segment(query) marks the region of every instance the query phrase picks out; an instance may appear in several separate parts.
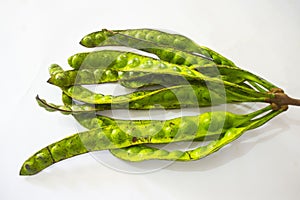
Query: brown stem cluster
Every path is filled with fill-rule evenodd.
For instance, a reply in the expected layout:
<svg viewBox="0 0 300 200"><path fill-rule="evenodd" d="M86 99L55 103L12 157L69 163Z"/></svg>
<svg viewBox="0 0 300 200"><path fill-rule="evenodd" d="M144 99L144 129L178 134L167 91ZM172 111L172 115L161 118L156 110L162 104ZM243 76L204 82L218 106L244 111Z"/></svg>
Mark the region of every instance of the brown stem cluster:
<svg viewBox="0 0 300 200"><path fill-rule="evenodd" d="M288 105L293 105L300 106L300 99L295 99L290 97L286 94L285 94L283 90L279 88L274 88L270 90L270 93L274 94L274 98L267 99L266 102L270 103L272 106L273 110L277 110L281 109L282 110L286 110L288 109Z"/></svg>

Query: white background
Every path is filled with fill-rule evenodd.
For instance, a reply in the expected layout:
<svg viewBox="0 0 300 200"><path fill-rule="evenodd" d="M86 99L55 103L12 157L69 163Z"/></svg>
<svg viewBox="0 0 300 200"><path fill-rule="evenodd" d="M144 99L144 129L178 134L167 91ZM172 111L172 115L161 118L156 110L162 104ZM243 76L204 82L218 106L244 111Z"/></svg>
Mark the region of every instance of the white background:
<svg viewBox="0 0 300 200"><path fill-rule="evenodd" d="M107 199L221 199L225 200L230 199L299 199L300 193L300 108L292 107L285 113L277 117L261 128L248 132L230 146L200 161L185 163L175 163L170 166L152 173L132 174L119 172L101 164L88 154L64 161L32 177L19 177L19 169L25 159L42 147L77 131L72 118L58 113L49 113L38 107L34 99L35 95L39 94L50 101L59 102L59 94L58 89L47 84L48 75L47 68L52 63L58 63L67 67L66 59L74 53L86 50L77 43L85 34L102 29L154 28L172 30L187 36L199 43L214 49L232 60L239 66L258 74L283 88L291 96L300 98L299 86L300 40L300 2L296 0L208 1L191 0L111 1L67 1L1 0L0 5L0 39L1 77L0 81L1 93L1 127L0 154L1 158L0 173L0 199L6 200L17 199Z"/></svg>

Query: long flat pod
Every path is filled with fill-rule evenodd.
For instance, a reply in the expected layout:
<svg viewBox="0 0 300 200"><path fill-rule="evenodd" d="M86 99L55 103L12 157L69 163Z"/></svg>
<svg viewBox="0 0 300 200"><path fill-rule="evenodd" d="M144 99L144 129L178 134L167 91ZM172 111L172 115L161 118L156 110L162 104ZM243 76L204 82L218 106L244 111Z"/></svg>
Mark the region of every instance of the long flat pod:
<svg viewBox="0 0 300 200"><path fill-rule="evenodd" d="M128 88L137 88L152 85L160 85L164 86L179 85L185 84L188 82L192 82L194 81L189 81L184 77L176 75L164 74L155 74L147 72L131 72L133 71L124 72L117 69L105 69L89 68L73 70L68 70L64 71L58 64L54 64L49 67L50 78L48 81L48 83L61 87L67 87L75 85L88 85L106 83L114 83L119 81L121 85L122 85ZM233 69L226 66L208 66L204 67L194 66L195 68L203 74L209 77L219 77L223 80L233 83L241 84L246 81L253 80L257 83L261 85L270 88L276 87L272 85L272 86L264 80L248 72L244 72L241 76L239 73L242 69Z"/></svg>
<svg viewBox="0 0 300 200"><path fill-rule="evenodd" d="M131 161L141 161L153 159L166 160L176 160L181 161L198 160L216 151L225 145L236 139L247 130L256 128L262 125L272 118L281 113L284 109L279 111L275 111L262 118L250 121L255 117L269 110L270 106L249 114L232 117L228 117L226 121L233 121L237 124L227 124L228 122L224 123L224 127L234 127L226 131L226 134L221 135L218 133L214 136L212 135L201 138L196 138L197 141L203 141L216 140L204 146L199 147L195 149L186 151L181 151L177 150L169 152L163 149L159 149L141 144L118 149L111 149L110 152L115 156L121 159ZM152 127L154 123L158 123L161 127L166 121L158 120L123 120L113 119L105 116L94 114L75 114L74 117L80 124L86 128L90 129L113 125L120 127L123 129L130 130L130 127L135 127L130 131L136 132L137 127L143 127L144 129L148 129ZM205 117L211 118L210 126L214 127L215 118L219 114L215 112ZM215 122L220 124L220 121Z"/></svg>
<svg viewBox="0 0 300 200"><path fill-rule="evenodd" d="M176 71L180 73L181 72L191 73L193 75L195 72L198 76L202 76L200 73L190 69L187 66L174 64L162 60L158 60L154 58L145 56L130 52L124 52L113 50L101 50L103 51L98 51L86 53L79 53L74 55L70 58L69 65L75 69L95 68L100 69L111 69L120 70L125 69L129 70L130 69L143 69L149 72L154 73L155 71L167 73L168 72L172 73L172 72ZM103 61L108 58L110 65L105 61Z"/></svg>
<svg viewBox="0 0 300 200"><path fill-rule="evenodd" d="M88 47L105 46L117 45L121 46L125 46L142 50L157 55L161 59L171 63L178 64L183 64L188 66L193 65L197 65L202 66L216 64L229 66L233 68L238 68L233 62L216 52L206 47L197 44L190 39L182 35L176 34L172 34L165 32L152 29L140 29L118 30L108 31L110 30L103 29L102 31L94 32L83 37L80 43L84 46ZM252 86L259 90L263 91L258 85L249 81Z"/></svg>
<svg viewBox="0 0 300 200"><path fill-rule="evenodd" d="M276 86L261 78L247 71L236 68L234 69L234 73L232 73L231 67L213 64L207 65L208 69L204 69L207 67L204 65L198 65L187 67L189 66L175 64L145 56L129 52L124 52L113 50L103 50L87 53L79 53L74 55L69 58L69 62L70 66L76 69L85 69L92 68L97 69L98 73L102 70L114 70L119 72L122 71L131 71L135 73L156 74L158 75L167 74L175 76L180 76L184 77L188 80L199 80L197 81L205 80L210 77L203 75L207 75L215 77L219 75L223 76L227 76L227 80L233 82L233 83L239 81L238 83L245 81L253 81L256 83L261 85L269 90L276 87ZM211 72L214 67L213 74ZM196 75L199 78L195 78ZM230 73L230 78L228 75ZM197 69L198 71L194 70Z"/></svg>
<svg viewBox="0 0 300 200"><path fill-rule="evenodd" d="M172 34L165 32L152 29L140 29L118 30L111 30L103 29L100 31L94 32L84 36L80 42L80 44L86 47L106 46L111 45L126 45L131 47L145 50L153 53L158 50L163 50L164 47L172 47L172 48L192 53L197 53L198 56L203 56L214 61L216 63L235 67L234 63L226 58L215 52L209 48L200 46L190 39L182 35L178 34Z"/></svg>
<svg viewBox="0 0 300 200"><path fill-rule="evenodd" d="M153 127L163 127L163 126L166 122L166 120L128 120L114 119L106 116L100 115L95 112L96 113L74 113L73 116L76 120L78 122L84 127L91 130L92 129L104 127L109 126L116 126L120 128L122 130L126 130L133 133L138 131L136 130L139 130L144 131L152 128ZM194 139L198 141L208 140L212 140L217 138L220 137L220 133L216 132L215 131L215 135L211 134L204 137L199 137ZM71 98L64 93L62 93L62 99L65 106L72 106L73 102ZM212 127L215 122L216 124L214 117L215 119L216 114L212 114L209 116L208 114L207 118L211 117L212 125ZM249 119L254 117L258 113L252 113L248 115ZM245 118L247 117L241 115L241 118ZM237 121L236 121L236 123L242 123ZM229 117L231 113L228 113ZM238 120L238 116L234 116L237 118ZM260 112L262 111L257 111Z"/></svg>
<svg viewBox="0 0 300 200"><path fill-rule="evenodd" d="M214 85L217 87L208 87L204 85L198 85L185 85L165 87L153 90L141 90L137 91L127 94L114 96L112 95L104 95L100 93L96 93L88 89L81 86L73 86L66 88L62 88L63 92L74 99L85 103L94 104L114 104L112 105L135 103L143 105L144 104L152 105L157 104L163 105L164 108L168 109L168 105L175 105L185 107L191 106L192 107L198 107L222 104L224 103L243 102L264 102L272 96L272 94L263 95L260 97L254 97L247 95L239 94L230 90L225 90L217 85Z"/></svg>
<svg viewBox="0 0 300 200"><path fill-rule="evenodd" d="M253 97L249 95L245 95L230 91L222 92L222 88L214 87L209 87L198 85L183 85L179 86L175 86L153 90L149 90L139 91L124 95L115 96L98 94L79 86L74 86L68 89L63 89L64 93L76 100L83 102L78 105L75 101L71 106L57 105L49 103L37 97L37 101L39 105L49 111L59 111L66 114L101 111L107 109L137 109L141 110L156 109L164 109L187 108L200 107L204 106L217 105L225 103L246 102L266 102L272 94L267 94L270 96L258 97Z"/></svg>
<svg viewBox="0 0 300 200"><path fill-rule="evenodd" d="M205 98L199 97L202 103L202 105L198 103L195 104L195 101L182 101L186 104L181 103L180 101L176 101L171 105L169 99L164 94L164 102L159 98L155 98L150 101L145 101L145 99L141 99L134 101L130 102L118 103L113 105L111 104L90 104L84 103L78 104L74 103L70 105L56 105L51 103L47 103L45 100L41 99L37 96L36 99L39 105L49 111L53 112L58 111L64 114L71 114L92 112L96 112L101 111L107 109L138 109L142 110L155 109L166 109L185 108L189 108L202 106L206 106L205 102L210 105L215 104L224 103L224 101L231 102L228 100L231 100L239 98L238 102L246 100L242 98L246 97L236 93L231 93L225 98L217 98L220 94L216 92L215 96L205 100ZM274 110L277 110L288 105L293 105L300 106L300 100L292 98L285 94L280 90L279 92L273 91L275 93L270 93L271 97L270 99L262 97L263 98L248 97L247 101L251 101L255 102L259 101L269 103L271 104ZM167 96L174 95L171 91ZM162 104L156 104L157 101ZM151 95L150 99L154 97ZM219 102L214 100L221 100ZM204 91L200 91L201 94ZM211 96L214 93L210 93ZM171 96L171 99L175 99Z"/></svg>
<svg viewBox="0 0 300 200"><path fill-rule="evenodd" d="M189 116L168 120L163 124L156 124L152 128L139 126L139 130L134 129L134 127L129 127L129 129L123 130L119 127L113 125L94 129L74 134L57 142L55 142L43 148L25 161L20 170L20 175L32 175L37 173L51 165L62 160L91 151L95 151L120 148L126 147L139 144L147 144L151 143L156 144L175 142L193 140L196 138L204 137L218 133L221 135L233 127L237 127L242 124L248 121L252 118L270 109L270 107L262 109L251 114L242 116L231 113L221 111L204 113L198 116Z"/></svg>
<svg viewBox="0 0 300 200"><path fill-rule="evenodd" d="M119 57L116 62L111 68L113 69L115 68L121 71L130 72L128 71L137 72L143 72L157 74L168 74L178 76L182 76L189 80L205 81L206 84L219 84L224 85L225 89L232 89L234 86L234 90L238 93L246 93L256 96L260 96L261 94L265 95L267 94L260 93L245 87L240 86L226 81L222 81L218 79L209 78L198 72L183 66L173 64L171 65L168 63L150 58L146 58L142 56L138 58L136 54L131 53L127 53ZM128 60L134 60L136 61L128 65ZM94 65L97 66L97 64Z"/></svg>
<svg viewBox="0 0 300 200"><path fill-rule="evenodd" d="M110 152L115 156L121 159L129 161L136 161L134 162L140 161L157 159L158 160L168 160L185 161L198 160L207 156L217 151L226 145L239 138L242 134L248 130L256 128L264 124L271 119L279 114L285 110L278 110L276 111L272 111L264 116L258 119L256 119L250 122L240 126L227 129L224 135L223 135L218 139L211 142L206 145L190 150L183 151L181 150L177 150L169 151L162 149L151 147L144 145L136 145L118 149L111 149Z"/></svg>
<svg viewBox="0 0 300 200"><path fill-rule="evenodd" d="M120 34L127 35L132 37L141 39L166 46L172 47L176 49L182 50L188 52L195 53L199 55L203 55L211 59L216 63L218 64L232 66L232 67L236 67L236 66L233 62L216 52L212 50L207 47L199 45L195 42L189 38L181 34L169 33L165 31L158 30L152 29L129 29L125 30L114 30L112 31Z"/></svg>
<svg viewBox="0 0 300 200"><path fill-rule="evenodd" d="M117 69L102 69L104 70L90 68L77 70L70 70L64 71L58 64L54 64L50 66L49 71L51 77L47 82L60 87L69 87L75 85L86 85L106 83L116 82L119 81L121 85L130 88L136 88L143 87L151 85L160 85L164 86L181 85L186 84L189 82L194 82L190 84L194 84L197 82L193 81L189 81L184 77L176 75L164 74L156 74L145 72L134 72L130 71L124 72ZM244 70L238 69L233 69L226 66L216 66L199 67L195 66L201 73L207 76L212 77L216 77L220 76L222 79L232 83L237 83L240 85L245 81L252 80L256 83L269 88L274 88L268 82L250 73L245 71L241 77L239 72Z"/></svg>

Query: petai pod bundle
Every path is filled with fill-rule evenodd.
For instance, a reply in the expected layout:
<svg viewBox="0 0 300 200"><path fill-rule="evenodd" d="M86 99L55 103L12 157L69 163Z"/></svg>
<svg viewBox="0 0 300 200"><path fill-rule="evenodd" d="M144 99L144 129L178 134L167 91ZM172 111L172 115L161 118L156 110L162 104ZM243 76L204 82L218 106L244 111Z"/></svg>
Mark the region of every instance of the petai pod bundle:
<svg viewBox="0 0 300 200"><path fill-rule="evenodd" d="M44 147L26 160L21 167L20 175L32 175L37 173L57 162L92 151L108 150L113 155L121 159L129 161L139 161L155 159L183 161L198 160L211 154L238 138L246 131L260 127L274 117L287 110L288 105L300 105L299 100L288 97L283 90L259 76L238 67L231 61L218 53L206 47L199 45L190 39L180 34L172 34L162 31L150 29L109 30L105 29L86 35L79 43L86 47L103 47L100 51L78 53L71 56L67 59L72 70L65 70L57 64L53 64L49 69L50 76L48 83L59 87L62 93L62 105L56 105L36 96L37 103L42 107L51 112L58 111L64 114L72 115L77 122L88 130L76 133ZM141 110L191 108L217 105L227 103L241 103L243 102L263 102L270 105L248 114L236 114L225 111L213 111L200 114L196 116L185 116L163 120L122 120L103 116L101 110L130 109ZM138 88L137 90L127 94L108 95L97 93L85 87L85 85L101 85L107 83L118 83L128 88ZM198 148L192 149L168 151L164 149L153 147L152 144L166 144L183 141L188 142L194 141L200 143ZM145 55L137 52L106 49L107 46L119 46L128 47L151 55ZM209 142L205 145L201 145L201 142Z"/></svg>

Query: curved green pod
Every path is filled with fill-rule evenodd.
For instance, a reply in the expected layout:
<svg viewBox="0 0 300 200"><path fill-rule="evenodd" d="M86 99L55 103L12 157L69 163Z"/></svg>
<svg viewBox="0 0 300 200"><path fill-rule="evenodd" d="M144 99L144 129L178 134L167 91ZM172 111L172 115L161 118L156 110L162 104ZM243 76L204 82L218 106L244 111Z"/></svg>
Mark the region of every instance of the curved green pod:
<svg viewBox="0 0 300 200"><path fill-rule="evenodd" d="M103 40L99 42L96 46L124 46L132 48L137 49L150 53L154 54L163 60L175 62L177 64L183 64L188 65L195 64L196 61L198 64L203 63L203 64L208 63L213 63L213 61L208 54L204 55L205 54L192 54L191 52L187 52L182 49L177 49L171 46L166 46L149 40L141 39L115 32L110 36ZM109 33L105 30L99 34L104 34ZM191 57L192 59L187 58ZM84 38L82 41L84 42ZM86 37L89 38L89 36Z"/></svg>
<svg viewBox="0 0 300 200"><path fill-rule="evenodd" d="M144 73L146 75L153 74L162 75L166 74L174 76L181 76L189 80L194 80L203 81L210 77L215 77L219 76L228 82L235 83L241 83L247 81L252 81L270 90L277 87L275 85L249 72L248 71L221 65L212 64L200 65L193 65L189 66L174 64L161 60L159 60L149 57L129 52L124 52L112 50L103 50L87 53L79 53L70 57L70 65L74 68L88 71L89 68L97 69L98 72L107 70L111 70L119 72ZM135 78L136 75L131 75Z"/></svg>
<svg viewBox="0 0 300 200"><path fill-rule="evenodd" d="M174 64L183 64L188 66L193 65L197 65L201 66L217 64L218 65L225 65L234 68L238 68L233 62L216 52L206 47L198 45L190 39L182 35L169 33L152 29L140 29L118 30L109 31L109 30L104 29L101 31L94 32L83 37L80 43L84 46L89 47L118 45L121 46L125 46L142 50L157 55L161 59ZM251 81L249 81L250 85L260 91L266 91L259 86ZM272 86L271 82L268 86ZM274 88L279 88L275 86Z"/></svg>
<svg viewBox="0 0 300 200"><path fill-rule="evenodd" d="M72 86L68 88L62 88L63 92L74 99L86 103L99 105L102 104L111 104L115 105L122 104L137 103L142 105L147 103L149 105L158 104L163 105L164 108L168 109L168 105L178 105L178 109L181 105L184 107L192 106L192 107L216 105L224 103L241 102L266 102L267 99L273 95L268 93L266 96L256 97L240 94L233 92L224 90L224 88L220 87L214 87L208 88L202 85L181 85L179 86L173 86L161 88L153 90L141 90L127 94L115 96L111 95L105 95L98 93L93 92L90 90L81 86Z"/></svg>
<svg viewBox="0 0 300 200"><path fill-rule="evenodd" d="M232 127L237 127L243 125L249 125L249 121L255 117L264 113L270 110L272 106L268 106L259 110L248 114L240 115L234 114L229 112L219 111L209 112L202 114L202 117L200 118L190 116L188 117L182 117L180 123L185 123L185 120L191 120L195 122L199 120L204 120L205 123L202 121L198 123L205 127L204 124L210 127L205 129L211 130L213 134L206 135L202 137L196 137L197 141L206 141L219 138L221 133L218 131L221 126L226 129ZM175 119L167 120L129 120L115 119L95 113L77 113L72 116L84 127L88 129L93 129L110 126L118 127L122 130L126 130L133 133L139 132L146 132L143 130L148 130L154 127L163 127L165 123L176 123L180 120L175 121ZM185 126L192 126L188 122Z"/></svg>
<svg viewBox="0 0 300 200"><path fill-rule="evenodd" d="M216 84L214 83L224 84L225 87L228 86L228 88L233 87L237 90L241 91L240 93L248 92L252 93L254 91L244 87L238 85L234 85L233 83L213 78L208 77L196 71L185 66L173 64L163 61L127 52L126 54L120 54L113 65L111 65L109 69L115 69L119 71L128 72L150 73L155 74L161 75L165 74L184 77L188 80L192 80L201 82L205 81L207 85L211 83ZM100 60L103 51L93 52L94 57L89 59L95 60L95 62L89 62L89 67L104 67L98 65L97 60ZM81 63L80 66L84 67L84 63L79 61L76 63ZM104 51L105 54L110 51Z"/></svg>
<svg viewBox="0 0 300 200"><path fill-rule="evenodd" d="M201 85L182 85L180 86L175 86L153 90L149 90L139 91L124 95L115 96L98 94L80 86L72 86L71 88L67 89L62 88L65 94L74 99L83 103L78 104L75 102L70 106L57 105L48 103L44 100L37 97L38 104L42 107L49 111L59 111L66 114L89 112L95 112L107 109L137 109L141 110L150 109L164 109L187 108L200 107L204 106L217 105L225 103L246 102L265 102L275 94L265 94L268 96L261 96L255 97L254 95L240 94L234 91L234 89L224 91L223 86L213 85L209 87Z"/></svg>
<svg viewBox="0 0 300 200"><path fill-rule="evenodd" d="M129 52L124 52L113 50L103 50L101 51L97 51L88 53L88 54L84 53L80 53L78 55L84 54L85 56L76 56L77 54L71 57L72 61L70 65L76 69L97 68L98 70L109 69L120 71L144 72L161 74L166 73L175 75L179 75L187 77L192 76L204 77L203 75L196 71L188 68L187 66L181 65L172 64L162 60L157 60L157 59ZM114 60L110 65L103 65L104 56L109 60Z"/></svg>
<svg viewBox="0 0 300 200"><path fill-rule="evenodd" d="M117 71L120 69L92 69L90 68L78 70L72 70L64 71L58 64L54 64L49 68L49 72L51 77L47 82L60 87L66 87L74 85L80 85L97 84L104 83L115 82L119 81L121 85L122 85L128 88L137 88L152 85L159 85L166 86L187 84L188 82L185 77L181 76L166 74L155 74L147 72L136 72L128 71L130 72ZM203 74L209 77L219 77L223 80L233 83L237 83L240 84L246 81L252 81L259 84L264 87L270 89L277 87L263 79L255 75L241 69L235 69L225 66L209 66L203 67L193 66L192 69L195 68Z"/></svg>
<svg viewBox="0 0 300 200"><path fill-rule="evenodd" d="M126 81L127 79L136 78L142 78L148 75L148 73L138 72L125 72L119 71L112 69L92 69L90 68L78 70L68 70L64 71L60 66L56 64L53 64L49 67L49 71L50 77L47 82L51 84L55 85L59 87L67 87L75 85L88 85L106 83L114 83L118 81Z"/></svg>
<svg viewBox="0 0 300 200"><path fill-rule="evenodd" d="M190 150L183 151L179 150L169 151L162 149L151 147L144 145L136 145L123 148L115 149L110 149L110 152L115 156L121 159L135 162L140 161L157 159L160 160L168 160L185 161L198 160L207 156L217 151L226 145L239 138L242 134L248 130L256 128L264 124L271 119L279 114L285 110L276 110L278 111L273 111L258 119L253 120L250 122L240 126L236 127L232 127L226 130L226 131L219 139L212 141L206 145Z"/></svg>
<svg viewBox="0 0 300 200"><path fill-rule="evenodd" d="M119 30L111 31L121 34L130 36L134 38L138 38L144 40L159 44L166 46L172 47L176 49L182 50L187 52L196 53L196 55L203 55L213 60L213 62L217 64L230 66L232 67L236 67L236 66L233 62L216 52L212 50L207 47L201 46L189 38L180 34L174 34L163 31L161 31L153 29L129 29L127 30Z"/></svg>
<svg viewBox="0 0 300 200"><path fill-rule="evenodd" d="M217 101L215 102L225 101L225 97L221 95L221 90L219 96L212 96L215 91L211 90L210 92L205 86L187 85L181 85L179 86L175 86L162 88L151 90L141 90L137 91L127 94L115 96L111 95L105 95L98 93L96 93L88 89L81 86L72 86L68 88L62 88L63 92L74 99L83 102L91 104L111 104L115 105L120 104L128 104L134 102L138 102L140 103L145 102L144 105L163 104L168 108L168 104L185 105L194 105L196 108L198 103L202 106L210 105L212 100Z"/></svg>
<svg viewBox="0 0 300 200"><path fill-rule="evenodd" d="M165 85L174 85L174 83L181 84L186 84L187 80L181 76L176 76L165 74L160 75L143 72L127 72L119 71L116 69L103 69L91 68L70 70L64 71L58 64L52 64L49 69L50 78L47 82L51 84L55 85L59 87L69 87L75 85L88 85L106 83L114 83L118 81L120 82L120 84L128 88L136 88L143 87L149 85L158 85L156 84ZM138 80L143 80L143 82L138 83ZM137 84L133 83L136 82Z"/></svg>
<svg viewBox="0 0 300 200"><path fill-rule="evenodd" d="M80 44L86 47L108 46L113 45L117 45L128 46L134 48L140 49L152 53L160 55L157 56L167 58L162 53L157 51L163 51L163 48L169 47L183 51L185 51L201 57L203 57L214 62L218 64L231 66L236 67L233 62L224 57L216 52L206 47L200 46L190 39L182 35L178 34L172 34L165 32L157 30L151 29L140 29L118 30L111 30L103 29L99 31L88 34L81 39Z"/></svg>
<svg viewBox="0 0 300 200"><path fill-rule="evenodd" d="M222 135L234 127L237 127L255 117L271 109L270 106L248 115L237 115L232 113L220 111L204 113L198 116L185 116L180 118L176 118L156 123L151 123L151 129L145 122L145 126L141 126L141 122L137 122L140 126L134 126L134 123L130 126L121 127L114 124L74 134L57 142L53 143L42 149L26 160L22 166L20 171L20 175L32 175L37 173L51 165L62 160L91 151L95 151L128 147L133 145L150 143L157 144L193 140L196 138L203 138L218 134Z"/></svg>

